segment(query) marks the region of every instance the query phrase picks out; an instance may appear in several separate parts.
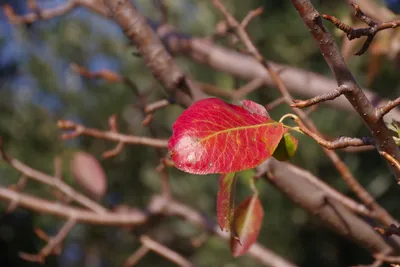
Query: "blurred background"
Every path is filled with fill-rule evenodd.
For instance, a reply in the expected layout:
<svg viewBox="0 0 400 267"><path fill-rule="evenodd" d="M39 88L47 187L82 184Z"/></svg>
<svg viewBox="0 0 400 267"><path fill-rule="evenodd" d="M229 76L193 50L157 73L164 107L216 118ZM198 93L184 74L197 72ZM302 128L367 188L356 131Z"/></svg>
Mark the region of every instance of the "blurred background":
<svg viewBox="0 0 400 267"><path fill-rule="evenodd" d="M70 68L73 63L83 66L90 71L110 70L130 78L141 93L148 94L149 102L164 99L165 94L132 46L114 23L83 8L77 8L66 15L53 19L25 25L11 25L0 10L0 134L4 139L7 152L34 168L50 174L54 172L54 157L62 158L64 181L78 188L69 168L70 160L76 151L86 151L98 158L107 175L107 193L100 202L110 209L122 203L141 208L145 207L151 196L160 192L160 175L155 169L159 162L155 149L141 146L127 146L117 157L104 160L100 155L106 150L114 147L116 143L86 137L61 142L56 120L69 119L92 128L108 130L108 117L117 113L121 133L140 135L150 135L147 127L142 126L143 115L137 107L138 99L132 89L123 84L117 84L82 77ZM278 190L266 183L258 183L265 215L259 242L265 246L301 266L348 266L362 263L367 264L372 260L368 252L332 232L317 220L289 201ZM312 38L289 1L273 0L226 0L226 4L239 21L251 10L263 5L265 12L250 23L248 30L255 43L267 59L309 70L331 77L330 72ZM105 267L120 266L140 244L135 235L117 227L106 227L78 224L66 239L61 255L48 257L44 266L70 266ZM51 216L37 214L21 209L6 214L7 203L0 203L0 267L39 266L18 258L18 251L36 253L44 244L32 231L37 227L54 235L64 222ZM210 235L200 247L193 246L191 241L201 236L201 231L177 218L168 218L149 231L162 243L182 254L198 266L261 266L247 256L233 259L226 242ZM382 98L398 98L400 88L397 31L379 34L369 51L362 57L347 56L347 62L360 85L367 86ZM399 189L386 165L373 150L359 153L339 152L341 157L360 181L395 218L400 218ZM205 38L214 33L216 24L222 19L209 0L166 0L169 11L168 22L184 33ZM176 198L215 219L215 203L218 186L218 176L194 176L168 168L172 193ZM320 148L307 137L299 136L299 149L292 161L352 197L352 195ZM311 116L320 131L330 136L361 136L369 134L357 116L321 105ZM177 58L178 64L195 79L231 91L247 82L196 63L189 58ZM162 112L156 112L152 125L157 137L168 138L171 133L171 125L183 110L178 106L169 106ZM328 13L351 23L350 8L346 1L321 1L312 1L321 13ZM250 94L247 98L266 105L280 96L276 89L264 87ZM134 3L143 14L157 21L161 19L157 1L137 0ZM15 183L20 175L5 163L0 162L0 185L4 187ZM151 252L137 266L173 266L173 264ZM25 0L0 0L0 5L10 4L16 13L23 15L30 11ZM26 192L51 198L51 188L29 181ZM241 173L238 189L238 198L244 198L250 191L243 179L252 175L252 171ZM62 4L67 0L36 0L42 10ZM272 118L277 119L291 110L282 104L270 112ZM394 12L399 11L399 1L375 1L381 5L388 5ZM340 46L344 37L328 24ZM229 47L230 42L222 38L216 41ZM358 47L346 51L352 55Z"/></svg>

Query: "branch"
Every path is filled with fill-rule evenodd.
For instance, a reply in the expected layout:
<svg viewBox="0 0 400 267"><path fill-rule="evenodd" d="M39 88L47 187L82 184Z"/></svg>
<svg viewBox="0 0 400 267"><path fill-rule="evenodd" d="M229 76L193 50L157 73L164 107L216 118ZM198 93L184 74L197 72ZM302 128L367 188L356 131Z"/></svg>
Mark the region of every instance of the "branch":
<svg viewBox="0 0 400 267"><path fill-rule="evenodd" d="M75 225L76 225L76 221L74 218L70 218L59 231L56 236L53 237L48 239L48 242L46 246L42 248L38 254L30 254L22 252L20 252L20 257L28 261L34 262L38 262L42 264L44 263L46 257L52 254L61 244Z"/></svg>
<svg viewBox="0 0 400 267"><path fill-rule="evenodd" d="M155 241L149 237L147 236L141 236L140 239L141 242L144 246L169 260L179 266L186 267L194 267L194 265L182 256L176 252Z"/></svg>
<svg viewBox="0 0 400 267"><path fill-rule="evenodd" d="M228 49L201 38L196 38L183 33L178 32L173 26L158 23L148 19L150 25L162 39L168 50L176 54L181 54L189 56L199 63L206 64L217 70L251 81L259 78L263 78L267 86L275 86L275 82L261 64L252 58L252 56L245 55L234 50ZM291 92L309 97L312 97L316 95L330 93L331 89L337 87L335 81L322 75L286 65L269 62L272 69L279 73L282 80ZM108 18L110 17L110 11L98 0L68 0L70 2L81 3L74 7L82 6L94 11ZM327 103L332 106L349 112L355 111L348 102L341 98ZM389 100L382 99L371 91L364 89L366 96L376 105L385 105ZM36 13L32 12L22 16L18 16L18 23L26 23L33 22L41 18L37 17ZM53 18L60 15L58 12L53 12L60 7L52 9L46 9L41 11L45 18L47 12L49 17ZM387 121L400 117L400 109L395 109L386 116ZM376 14L376 8L372 11L372 15ZM64 12L72 11L69 9ZM386 12L384 17L388 16Z"/></svg>
<svg viewBox="0 0 400 267"><path fill-rule="evenodd" d="M310 213L317 216L331 228L343 236L347 237L363 246L372 252L381 251L376 253L387 254L393 250L378 233L367 223L355 215L342 205L341 200L334 198L318 185L309 181L311 174L308 172L300 169L292 164L280 162L271 158L258 167L258 171L261 176L264 172L268 174L268 180L286 195L290 199L301 206ZM296 183L291 183L288 177L296 177ZM314 177L313 180L319 179Z"/></svg>
<svg viewBox="0 0 400 267"><path fill-rule="evenodd" d="M134 253L129 256L123 265L123 267L127 267L136 266L136 264L151 250L147 247L142 245L139 249L137 249Z"/></svg>
<svg viewBox="0 0 400 267"><path fill-rule="evenodd" d="M0 155L3 160L16 170L26 177L39 182L50 186L55 188L67 196L71 199L83 206L98 213L105 213L107 210L97 203L84 195L77 192L71 187L63 182L62 180L48 175L32 168L26 165L18 160L13 158L9 155L5 153L3 145L2 139L0 136ZM18 199L15 200L18 202Z"/></svg>
<svg viewBox="0 0 400 267"><path fill-rule="evenodd" d="M347 167L334 151L324 149L324 151L341 174L348 185L366 205L370 206L375 213L377 218L383 223L387 225L393 223L394 220L387 211L380 206L363 186L356 180ZM219 0L213 0L214 5L225 15L229 24L236 29L237 34L249 51L257 61L261 63L261 64L270 75L280 90L286 102L290 104L293 100L284 83L280 77L271 67L269 63L266 61L252 42L246 31L242 28L238 26L239 24L235 19L225 8L220 2ZM319 135L315 126L305 113L300 110L296 109L294 110L313 130L317 136ZM285 187L278 186L281 190L285 191ZM346 140L354 142L359 140Z"/></svg>
<svg viewBox="0 0 400 267"><path fill-rule="evenodd" d="M319 95L313 98L306 100L293 100L293 104L290 105L293 107L302 108L312 106L329 100L333 100L342 95L350 89L346 86L342 85L336 89L331 92L325 94Z"/></svg>
<svg viewBox="0 0 400 267"><path fill-rule="evenodd" d="M59 203L53 202L36 197L25 194L12 191L12 190L0 187L0 199L13 202L14 201L18 203L18 205L38 213L42 213L52 215L63 218L74 218L78 222L103 225L131 225L142 224L147 221L147 216L142 212L131 212L128 214L121 214L110 212L99 213L78 208Z"/></svg>
<svg viewBox="0 0 400 267"><path fill-rule="evenodd" d="M379 108L378 107L376 113L377 118L381 119L384 116L399 105L400 105L400 97L399 97L392 101L390 101L385 105Z"/></svg>
<svg viewBox="0 0 400 267"><path fill-rule="evenodd" d="M351 26L347 25L336 18L336 17L324 14L322 17L327 20L331 22L339 29L346 33L348 39L351 40L365 36L367 37L367 39L359 51L354 55L361 55L365 53L369 47L373 40L376 34L380 31L387 29L393 28L397 28L400 24L400 20L395 20L387 22L379 23L376 22L371 18L363 13L363 12L357 4L353 3L351 5L354 7L355 11L354 15L369 26L368 28L353 29Z"/></svg>
<svg viewBox="0 0 400 267"><path fill-rule="evenodd" d="M345 86L349 89L343 94L358 113L371 132L376 142L376 147L379 152L383 151L393 156L398 161L400 158L400 153L393 139L390 131L387 127L382 119L377 117L375 108L367 98L355 80L345 63L341 55L337 45L328 31L323 24L320 16L318 12L312 5L310 1L290 0L297 10L307 26L310 30L315 40L319 46L321 52L335 77L339 87ZM400 170L389 165L395 177L400 181Z"/></svg>
<svg viewBox="0 0 400 267"><path fill-rule="evenodd" d="M297 125L299 125L299 129L304 133L309 136L317 142L317 143L325 148L330 149L341 149L349 147L375 146L375 142L372 138L368 137L359 138L345 137L340 137L335 140L331 141L325 140L319 133L311 131L311 130L307 128L301 120L296 116L289 114L286 116L291 115L292 119L293 118Z"/></svg>
<svg viewBox="0 0 400 267"><path fill-rule="evenodd" d="M129 0L104 0L104 4L108 7L115 21L121 28L124 32L126 36L137 48L141 56L157 80L163 85L170 96L178 103L186 107L192 103L191 97L195 101L205 97L201 90L195 90L194 85L191 81L175 63L167 50L151 27L147 24L147 20L140 14Z"/></svg>
<svg viewBox="0 0 400 267"><path fill-rule="evenodd" d="M142 211L138 209L131 209L127 212L120 213L116 212L97 213L73 207L58 203L51 202L43 199L12 191L12 190L0 187L0 199L11 202L16 201L23 207L38 213L42 213L52 215L63 218L74 218L77 223L83 223L114 226L130 226L141 225L147 222L152 215L160 215L181 217L186 221L200 228L204 228L216 235L225 240L229 240L229 236L225 233L221 232L219 228L210 218L206 217L201 213L186 205L175 200L161 196L154 196L150 203L147 211ZM254 244L248 252L248 255L256 259L267 266L274 267L296 267L296 266L269 250L258 244Z"/></svg>
<svg viewBox="0 0 400 267"><path fill-rule="evenodd" d="M71 121L64 120L60 120L58 123L58 127L63 130L72 130L72 133L63 134L61 137L63 139L69 139L74 138L81 135L85 135L101 139L120 142L127 144L144 145L152 147L161 148L168 148L168 140L158 139L146 137L141 137L129 135L120 134L112 131L102 131L95 129L91 128L87 128L80 124L75 123Z"/></svg>
<svg viewBox="0 0 400 267"><path fill-rule="evenodd" d="M64 3L53 8L43 9L39 12L35 11L21 16L15 14L11 6L7 5L3 5L3 10L9 21L14 24L30 24L35 22L39 20L47 20L64 15L76 8L82 6L92 10L101 15L106 17L109 16L109 11L104 5L100 4L98 0L69 0Z"/></svg>

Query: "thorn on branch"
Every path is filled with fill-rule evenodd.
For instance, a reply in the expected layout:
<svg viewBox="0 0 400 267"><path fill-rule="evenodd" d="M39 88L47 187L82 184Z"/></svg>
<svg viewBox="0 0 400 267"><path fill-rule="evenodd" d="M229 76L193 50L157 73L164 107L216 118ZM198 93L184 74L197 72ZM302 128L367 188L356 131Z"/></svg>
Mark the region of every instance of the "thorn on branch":
<svg viewBox="0 0 400 267"><path fill-rule="evenodd" d="M351 40L365 36L368 37L361 48L355 55L361 55L365 53L369 47L372 42L374 37L379 31L391 28L397 28L400 24L400 20L396 20L387 22L379 23L376 22L371 18L363 13L360 7L356 4L352 2L352 5L355 10L355 14L354 12L355 17L362 21L370 27L364 28L355 29L348 25L342 22L338 19L336 17L325 14L321 17L329 21L333 24L339 29L346 33L348 39Z"/></svg>

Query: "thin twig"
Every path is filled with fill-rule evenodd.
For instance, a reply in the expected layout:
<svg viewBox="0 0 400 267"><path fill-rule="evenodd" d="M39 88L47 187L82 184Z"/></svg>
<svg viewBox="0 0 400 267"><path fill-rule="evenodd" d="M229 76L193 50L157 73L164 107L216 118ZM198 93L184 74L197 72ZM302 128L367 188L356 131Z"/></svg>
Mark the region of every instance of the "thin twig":
<svg viewBox="0 0 400 267"><path fill-rule="evenodd" d="M158 139L146 137L142 137L136 136L126 135L109 131L101 131L96 129L90 128L86 128L85 126L66 120L59 120L58 123L58 127L63 130L72 130L72 133L63 134L61 137L63 139L69 139L74 138L81 135L85 135L101 139L120 142L127 144L146 145L146 146L162 148L168 148L168 140Z"/></svg>
<svg viewBox="0 0 400 267"><path fill-rule="evenodd" d="M143 245L142 246L129 256L126 260L123 265L123 267L127 267L136 266L137 263L146 255L147 255L150 250L149 248Z"/></svg>
<svg viewBox="0 0 400 267"><path fill-rule="evenodd" d="M335 99L340 96L342 95L350 89L347 86L343 85L329 93L317 96L313 98L306 100L293 100L293 104L290 105L293 107L302 108L312 106L326 101Z"/></svg>
<svg viewBox="0 0 400 267"><path fill-rule="evenodd" d="M186 267L195 267L192 263L176 252L159 243L147 236L144 235L140 237L140 239L141 243L148 248L158 254L166 258L179 266Z"/></svg>
<svg viewBox="0 0 400 267"><path fill-rule="evenodd" d="M34 262L44 263L45 258L53 253L57 247L61 245L61 244L75 225L76 221L73 217L69 219L59 231L55 237L49 238L48 242L46 246L42 248L38 254L32 254L21 252L20 253L20 257L26 260Z"/></svg>
<svg viewBox="0 0 400 267"><path fill-rule="evenodd" d="M299 126L300 130L312 138L319 144L324 147L328 149L341 149L349 147L375 146L375 142L372 138L368 137L359 138L345 137L340 137L335 140L331 141L326 140L317 133L312 131L308 129L300 119L296 118L295 121Z"/></svg>
<svg viewBox="0 0 400 267"><path fill-rule="evenodd" d="M160 109L167 107L171 103L168 100L164 99L162 100L160 100L153 103L148 104L144 109L145 113L152 113L157 110Z"/></svg>
<svg viewBox="0 0 400 267"><path fill-rule="evenodd" d="M258 89L264 85L265 83L264 79L262 78L258 78L250 82L244 86L238 89L232 94L232 98L233 100L237 100L241 99L245 96Z"/></svg>
<svg viewBox="0 0 400 267"><path fill-rule="evenodd" d="M393 109L399 105L400 105L400 97L399 97L394 100L390 101L386 104L383 106L379 108L377 108L376 113L377 118L381 119L382 117L388 113Z"/></svg>
<svg viewBox="0 0 400 267"><path fill-rule="evenodd" d="M399 161L396 160L393 156L388 153L384 151L380 151L379 153L389 162L391 163L391 165L399 169L400 171L400 165ZM400 182L399 183L400 185Z"/></svg>
<svg viewBox="0 0 400 267"><path fill-rule="evenodd" d="M400 26L400 20L395 20L387 22L379 23L375 22L372 18L364 14L358 5L354 3L351 4L355 9L355 16L369 26L368 28L353 29L351 26L347 25L336 18L336 17L324 14L322 17L332 23L339 29L346 33L348 39L351 40L365 36L367 37L367 39L362 47L355 55L361 55L365 53L371 44L373 39L378 32L384 30L392 28L396 28Z"/></svg>
<svg viewBox="0 0 400 267"><path fill-rule="evenodd" d="M73 188L66 184L61 180L41 172L30 167L26 165L18 160L13 158L9 155L5 153L2 140L0 136L0 156L12 167L23 175L31 179L50 186L55 188L76 202L85 207L98 213L103 213L107 211L106 209L89 198L82 194L74 190Z"/></svg>
<svg viewBox="0 0 400 267"><path fill-rule="evenodd" d="M241 28L246 29L247 25L249 24L251 20L258 16L262 14L263 10L263 7L260 7L256 9L249 12L243 20L240 25Z"/></svg>

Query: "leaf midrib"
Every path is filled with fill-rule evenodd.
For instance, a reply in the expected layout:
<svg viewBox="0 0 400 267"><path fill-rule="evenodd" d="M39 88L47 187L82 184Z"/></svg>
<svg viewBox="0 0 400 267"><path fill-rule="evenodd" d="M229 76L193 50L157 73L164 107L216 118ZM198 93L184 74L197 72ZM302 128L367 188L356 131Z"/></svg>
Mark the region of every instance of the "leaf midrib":
<svg viewBox="0 0 400 267"><path fill-rule="evenodd" d="M253 125L242 126L234 128L231 128L216 132L210 135L203 138L199 141L200 143L209 139L217 135L232 131L246 130L247 129L256 128L266 126L272 124L279 124L279 122L267 122L269 123L265 123Z"/></svg>

